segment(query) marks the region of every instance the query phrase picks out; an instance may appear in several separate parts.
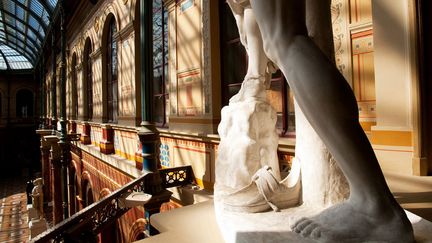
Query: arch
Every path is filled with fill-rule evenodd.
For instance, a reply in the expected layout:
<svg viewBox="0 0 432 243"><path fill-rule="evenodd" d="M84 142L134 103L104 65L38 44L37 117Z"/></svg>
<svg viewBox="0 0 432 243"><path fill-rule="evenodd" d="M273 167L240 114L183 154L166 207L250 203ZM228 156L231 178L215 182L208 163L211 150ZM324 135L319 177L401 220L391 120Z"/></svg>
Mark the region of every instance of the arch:
<svg viewBox="0 0 432 243"><path fill-rule="evenodd" d="M83 106L84 120L91 121L93 117L93 65L91 55L93 51L91 37L87 37L85 41L83 53L83 82L82 88Z"/></svg>
<svg viewBox="0 0 432 243"><path fill-rule="evenodd" d="M103 93L102 91L103 105L103 121L110 123L116 123L118 115L118 44L117 42L118 24L115 17L113 13L109 13L106 18L103 26L101 52L102 50L102 85Z"/></svg>
<svg viewBox="0 0 432 243"><path fill-rule="evenodd" d="M88 171L84 171L82 174L81 192L82 198L81 196L82 200L83 207L86 207L91 204L96 200L94 200L93 189L93 185L90 174Z"/></svg>
<svg viewBox="0 0 432 243"><path fill-rule="evenodd" d="M71 116L72 120L76 120L78 117L78 100L77 77L77 72L76 68L77 64L77 56L75 52L72 54L71 67L71 98L72 98Z"/></svg>
<svg viewBox="0 0 432 243"><path fill-rule="evenodd" d="M34 95L32 91L28 89L24 88L23 89L19 89L16 93L16 100L15 98L16 106L16 117L21 118L26 118L33 117L34 111Z"/></svg>
<svg viewBox="0 0 432 243"><path fill-rule="evenodd" d="M119 236L121 235L119 232L119 225L117 220L116 220L110 224L104 229L101 232L99 236L100 236L101 243L102 242L119 242ZM111 190L107 188L103 188L99 193L99 200L100 200L109 195L110 193L111 195Z"/></svg>
<svg viewBox="0 0 432 243"><path fill-rule="evenodd" d="M140 218L135 221L131 227L130 231L129 232L129 241L132 242L140 240L145 238L145 236L144 231L146 230L147 220L143 218Z"/></svg>
<svg viewBox="0 0 432 243"><path fill-rule="evenodd" d="M69 195L70 201L69 210L69 214L72 215L76 213L78 208L76 197L77 193L77 172L76 165L75 161L72 160L72 161L69 168Z"/></svg>
<svg viewBox="0 0 432 243"><path fill-rule="evenodd" d="M110 193L111 195L111 190L107 188L103 188L99 193L99 200L109 195Z"/></svg>

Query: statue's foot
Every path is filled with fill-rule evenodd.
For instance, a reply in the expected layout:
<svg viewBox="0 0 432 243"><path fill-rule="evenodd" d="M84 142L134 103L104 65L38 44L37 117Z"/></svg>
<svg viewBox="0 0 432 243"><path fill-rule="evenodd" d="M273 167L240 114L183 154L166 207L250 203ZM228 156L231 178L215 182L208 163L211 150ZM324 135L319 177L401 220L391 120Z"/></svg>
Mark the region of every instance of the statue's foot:
<svg viewBox="0 0 432 243"><path fill-rule="evenodd" d="M367 210L357 209L352 206L349 202L345 202L327 209L315 217L309 218L303 218L298 221L292 226L292 230L306 238L310 238L319 242L385 242L411 243L414 242L413 229L403 210L398 205L394 207L390 206L384 208L379 212L372 214L368 213ZM368 207L367 202L364 202L364 209Z"/></svg>
<svg viewBox="0 0 432 243"><path fill-rule="evenodd" d="M279 211L282 209L298 205L300 198L301 187L300 178L300 164L297 169L293 169L289 176L279 182L273 174L269 166L265 166L256 172L252 179L251 184L239 190L224 196L223 204L225 210L235 212L254 213L266 211L270 209L274 211Z"/></svg>
<svg viewBox="0 0 432 243"><path fill-rule="evenodd" d="M249 100L256 100L265 101L266 99L266 94L265 89L266 91L265 77L261 76L257 77L250 77L246 76L244 80L238 93L232 97L229 101L230 105L232 103L241 102Z"/></svg>

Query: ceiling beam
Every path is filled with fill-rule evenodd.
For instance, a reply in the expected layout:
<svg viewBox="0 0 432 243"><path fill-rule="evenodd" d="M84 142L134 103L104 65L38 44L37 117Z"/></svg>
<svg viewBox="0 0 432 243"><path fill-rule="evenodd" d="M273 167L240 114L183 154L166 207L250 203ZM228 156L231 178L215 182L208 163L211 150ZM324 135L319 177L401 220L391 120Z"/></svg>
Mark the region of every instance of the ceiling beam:
<svg viewBox="0 0 432 243"><path fill-rule="evenodd" d="M50 17L51 17L53 12L50 8L47 2L45 1L47 0L39 0L39 2L45 9Z"/></svg>
<svg viewBox="0 0 432 243"><path fill-rule="evenodd" d="M6 58L3 52L0 50L0 54L1 54L6 64L7 68L7 69L11 69L9 63Z"/></svg>

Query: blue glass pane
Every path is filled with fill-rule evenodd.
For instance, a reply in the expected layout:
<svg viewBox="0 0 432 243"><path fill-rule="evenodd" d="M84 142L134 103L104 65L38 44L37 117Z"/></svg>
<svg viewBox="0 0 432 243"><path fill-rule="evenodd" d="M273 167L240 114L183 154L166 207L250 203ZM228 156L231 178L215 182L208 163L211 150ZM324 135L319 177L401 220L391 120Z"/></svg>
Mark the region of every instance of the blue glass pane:
<svg viewBox="0 0 432 243"><path fill-rule="evenodd" d="M43 7L38 1L34 0L30 0L30 10L37 14L37 15L41 17L43 13L44 9Z"/></svg>
<svg viewBox="0 0 432 243"><path fill-rule="evenodd" d="M3 70L7 69L7 65L2 55L0 55L0 69Z"/></svg>
<svg viewBox="0 0 432 243"><path fill-rule="evenodd" d="M11 69L28 69L32 68L32 66L28 59L21 55L20 53L8 46L3 44L0 44L0 49L3 53L3 54L6 59L5 61L8 63Z"/></svg>
<svg viewBox="0 0 432 243"><path fill-rule="evenodd" d="M24 11L21 7L17 6L16 7L16 11L15 13L17 18L24 19Z"/></svg>
<svg viewBox="0 0 432 243"><path fill-rule="evenodd" d="M50 6L52 9L53 10L57 4L58 1L56 0L49 0L47 1Z"/></svg>
<svg viewBox="0 0 432 243"><path fill-rule="evenodd" d="M15 13L15 9L16 5L14 2L10 1L3 1L3 5L4 9L11 13Z"/></svg>

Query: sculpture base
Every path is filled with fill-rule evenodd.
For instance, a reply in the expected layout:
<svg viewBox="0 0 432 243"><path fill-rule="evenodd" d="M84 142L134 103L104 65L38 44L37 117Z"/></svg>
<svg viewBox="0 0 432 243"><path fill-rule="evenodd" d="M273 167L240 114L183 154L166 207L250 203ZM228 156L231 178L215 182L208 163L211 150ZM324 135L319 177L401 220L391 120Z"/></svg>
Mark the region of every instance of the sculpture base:
<svg viewBox="0 0 432 243"><path fill-rule="evenodd" d="M269 242L275 243L280 242L296 242L303 243L316 242L301 237L297 234L290 231L289 225L298 218L318 213L322 209L316 208L299 207L284 210L281 212L270 212L253 214L231 213L223 213L218 210L216 210L212 200L188 206L167 212L153 215L150 220L151 223L161 234L139 241L143 243L158 242L167 242L174 241L178 243L200 243L202 242L215 243L228 242L256 243ZM413 225L417 243L421 243L432 242L432 223L417 216L409 212L406 213ZM219 227L216 221L222 222L223 219L223 224Z"/></svg>
<svg viewBox="0 0 432 243"><path fill-rule="evenodd" d="M30 233L29 235L29 239L32 239L46 230L47 230L48 226L46 220L42 218L40 219L32 219L29 223L29 229Z"/></svg>
<svg viewBox="0 0 432 243"><path fill-rule="evenodd" d="M245 242L258 243L271 241L272 242L287 242L316 243L316 241L307 239L291 231L291 225L301 218L306 217L310 217L317 214L323 210L323 208L308 206L300 206L286 209L279 212L268 211L268 212L252 214L227 212L220 209L223 207L216 202L214 204L216 214L216 218L224 239L226 243L234 243ZM405 210L406 213L413 226L416 243L421 243L432 242L432 236L430 233L432 229L432 223L410 212Z"/></svg>

